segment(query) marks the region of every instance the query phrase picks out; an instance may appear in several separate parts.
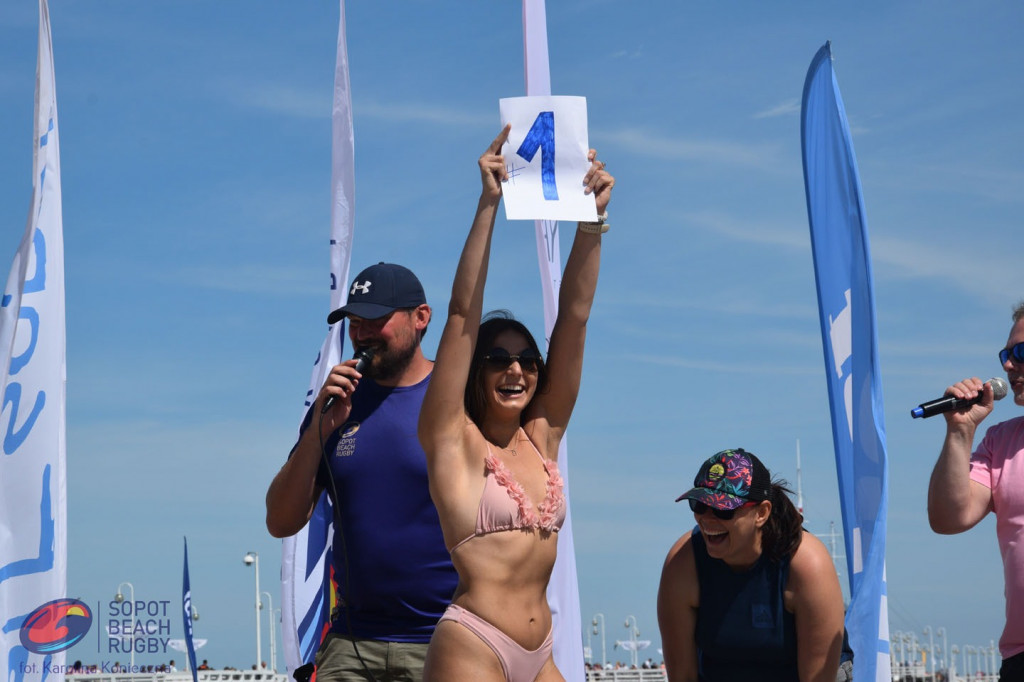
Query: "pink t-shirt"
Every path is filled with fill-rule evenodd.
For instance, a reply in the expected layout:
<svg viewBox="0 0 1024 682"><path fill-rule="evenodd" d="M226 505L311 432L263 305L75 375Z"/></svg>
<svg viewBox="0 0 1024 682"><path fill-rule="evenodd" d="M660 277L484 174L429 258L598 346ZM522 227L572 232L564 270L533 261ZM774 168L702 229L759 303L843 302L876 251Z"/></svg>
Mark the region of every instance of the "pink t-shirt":
<svg viewBox="0 0 1024 682"><path fill-rule="evenodd" d="M1019 417L991 426L972 456L970 478L992 490L992 501L997 523L997 536L1003 560L1006 604L1006 623L999 645L1003 659L1024 652L1024 417Z"/></svg>

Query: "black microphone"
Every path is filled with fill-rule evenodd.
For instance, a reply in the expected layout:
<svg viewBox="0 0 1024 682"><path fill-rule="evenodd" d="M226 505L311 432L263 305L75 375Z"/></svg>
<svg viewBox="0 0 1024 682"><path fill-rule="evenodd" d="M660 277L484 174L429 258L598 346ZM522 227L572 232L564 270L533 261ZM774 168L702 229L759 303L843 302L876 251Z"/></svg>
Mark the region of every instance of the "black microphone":
<svg viewBox="0 0 1024 682"><path fill-rule="evenodd" d="M912 418L926 418L943 413L962 409L978 403L982 400L983 392L979 392L974 398L962 399L947 395L941 398L926 402L911 410ZM994 400L1000 400L1006 396L1008 391L1008 383L1000 377L993 377L988 382L992 386Z"/></svg>
<svg viewBox="0 0 1024 682"><path fill-rule="evenodd" d="M371 346L357 349L353 357L357 362L354 367L356 371L362 374L373 359L374 350ZM337 396L329 395L322 408L322 414L325 414L332 406Z"/></svg>

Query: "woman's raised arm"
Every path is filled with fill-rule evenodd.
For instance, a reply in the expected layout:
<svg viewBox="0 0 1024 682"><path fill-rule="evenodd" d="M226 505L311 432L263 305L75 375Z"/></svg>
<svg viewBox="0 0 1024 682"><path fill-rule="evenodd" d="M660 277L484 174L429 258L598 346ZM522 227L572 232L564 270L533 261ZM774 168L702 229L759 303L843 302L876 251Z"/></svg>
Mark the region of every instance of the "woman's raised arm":
<svg viewBox="0 0 1024 682"><path fill-rule="evenodd" d="M549 442L554 446L561 439L570 418L578 393L581 379L586 328L595 295L600 264L602 234L609 228L603 217L599 223L579 223L560 286L558 313L549 345L548 364L550 375L549 390L546 394L538 396L536 416L546 419L549 429ZM605 216L615 179L605 170L605 164L597 159L595 150L590 150L588 157L592 164L584 179L585 193L594 194L599 216ZM549 451L552 456L558 451L556 447Z"/></svg>
<svg viewBox="0 0 1024 682"><path fill-rule="evenodd" d="M452 446L461 442L467 421L464 405L464 393L480 323L493 228L502 192L501 185L507 174L501 148L509 134L510 126L506 126L479 159L482 189L476 213L456 270L447 317L438 348L433 374L421 411L418 429L420 440L429 459L440 453L460 450Z"/></svg>

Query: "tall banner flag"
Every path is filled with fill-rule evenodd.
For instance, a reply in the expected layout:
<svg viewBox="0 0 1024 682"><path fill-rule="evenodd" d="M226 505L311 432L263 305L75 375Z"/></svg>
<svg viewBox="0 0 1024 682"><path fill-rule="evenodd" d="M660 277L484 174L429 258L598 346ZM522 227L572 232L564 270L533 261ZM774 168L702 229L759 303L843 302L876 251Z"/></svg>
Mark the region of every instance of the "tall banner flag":
<svg viewBox="0 0 1024 682"><path fill-rule="evenodd" d="M3 443L0 458L0 668L8 682L64 679L65 650L84 637L92 621L89 606L66 598L66 439L64 258L58 124L50 23L46 0L40 0L35 103L32 197L25 232L15 256L0 305L0 437ZM65 628L53 628L52 619L57 617Z"/></svg>
<svg viewBox="0 0 1024 682"><path fill-rule="evenodd" d="M558 537L557 558L546 594L552 611L554 637L554 657L557 667L568 682L582 682L585 676L579 596L569 497L569 466L566 435L559 446L558 465L566 487L566 518ZM547 96L551 95L545 5L544 0L523 0L524 54L527 96ZM549 340L557 315L557 296L561 281L561 264L557 222L540 220L534 222L542 289L545 320L545 341Z"/></svg>
<svg viewBox="0 0 1024 682"><path fill-rule="evenodd" d="M302 665L311 663L329 624L332 603L331 576L332 509L327 494L321 496L311 520L300 533L284 540L282 563L282 625L286 666L289 672ZM339 0L340 11L332 118L332 196L330 254L330 311L342 306L346 302L354 227L354 137L347 49L344 0ZM342 320L330 327L314 365L303 412L310 406L332 367L341 361L344 324Z"/></svg>
<svg viewBox="0 0 1024 682"><path fill-rule="evenodd" d="M188 561L187 538L184 538L183 594L183 608L184 640L187 652L188 664L192 674L193 682L198 682L198 677L193 632L193 625L191 595Z"/></svg>
<svg viewBox="0 0 1024 682"><path fill-rule="evenodd" d="M858 679L882 682L891 679L885 562L888 479L882 398L867 223L855 155L842 99L832 66L830 44L826 42L813 59L804 84L801 123L804 177L816 281L842 513L851 598L845 618Z"/></svg>

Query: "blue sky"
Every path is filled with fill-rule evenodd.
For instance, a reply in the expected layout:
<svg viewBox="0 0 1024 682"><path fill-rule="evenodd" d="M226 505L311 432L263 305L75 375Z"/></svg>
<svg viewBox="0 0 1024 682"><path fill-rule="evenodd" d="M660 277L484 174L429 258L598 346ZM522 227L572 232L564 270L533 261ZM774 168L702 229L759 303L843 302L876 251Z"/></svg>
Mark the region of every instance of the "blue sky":
<svg viewBox="0 0 1024 682"><path fill-rule="evenodd" d="M1002 572L992 519L963 536L939 537L928 530L924 496L943 433L941 420L911 421L907 411L965 375L992 376L1021 290L1012 235L1020 233L1024 147L1024 54L1017 48L1024 8L1011 2L793 3L561 0L548 5L552 93L587 96L591 142L617 178L601 279L590 327L583 386L569 437L571 494L583 619L605 613L609 656L629 614L659 647L654 601L662 560L673 541L693 524L692 514L674 502L705 457L725 447L745 446L795 485L795 444L800 441L807 526L821 535L841 523L800 159L799 102L807 67L818 48L830 39L860 167L871 240L891 477L888 566L891 630L946 629L951 644L989 645L1003 623ZM278 600L279 545L265 531L263 496L292 443L313 361L326 330L331 105L338 13L336 2L51 0L61 140L67 301L69 595L106 605L122 581L132 581L138 599L175 599L180 592L181 537L189 538L197 636L211 641L198 655L217 665L250 666L254 659L253 575L241 561L247 550L260 553L261 587ZM437 315L444 315L453 271L479 192L476 159L498 130L498 98L524 94L520 3L443 0L376 3L355 0L347 8L357 163L354 271L379 260L403 263L419 273ZM37 3L21 0L0 4L0 262L9 263L23 232L30 195ZM532 225L499 221L486 306L511 309L537 332L543 325ZM108 659L85 641L69 652L69 660ZM1005 400L989 419L993 423L1020 413ZM424 341L432 357L441 325L436 321Z"/></svg>

